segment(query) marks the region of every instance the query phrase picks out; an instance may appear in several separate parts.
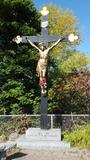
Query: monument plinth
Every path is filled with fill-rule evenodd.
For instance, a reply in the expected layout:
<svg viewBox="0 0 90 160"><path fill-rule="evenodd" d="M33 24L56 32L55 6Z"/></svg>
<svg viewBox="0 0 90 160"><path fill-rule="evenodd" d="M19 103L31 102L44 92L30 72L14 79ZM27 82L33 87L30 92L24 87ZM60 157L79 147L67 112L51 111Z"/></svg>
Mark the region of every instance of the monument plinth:
<svg viewBox="0 0 90 160"><path fill-rule="evenodd" d="M39 128L29 128L26 132L26 138L30 140L38 140L36 141L41 140L46 140L49 141L47 140L52 141L61 141L61 129L55 129L43 130Z"/></svg>
<svg viewBox="0 0 90 160"><path fill-rule="evenodd" d="M55 149L70 148L70 143L63 141L61 141L61 129L58 129L54 128L56 129L43 130L39 128L29 128L26 132L26 134L21 136L17 139L17 146L21 148L30 149L46 149L44 150L48 149L52 150Z"/></svg>

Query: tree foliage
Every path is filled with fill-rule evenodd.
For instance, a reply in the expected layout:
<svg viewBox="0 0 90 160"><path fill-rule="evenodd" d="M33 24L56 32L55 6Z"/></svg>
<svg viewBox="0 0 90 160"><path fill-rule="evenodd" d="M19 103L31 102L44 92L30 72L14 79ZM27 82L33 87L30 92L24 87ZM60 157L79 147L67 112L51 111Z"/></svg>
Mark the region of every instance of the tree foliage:
<svg viewBox="0 0 90 160"><path fill-rule="evenodd" d="M82 70L87 66L88 63L89 65L90 59L89 61L89 57L88 57L83 53L79 51L74 50L70 52L69 55L68 55L65 57L63 57L61 63L58 64L59 68L60 68L61 72L67 74L74 73L75 71Z"/></svg>
<svg viewBox="0 0 90 160"><path fill-rule="evenodd" d="M59 83L57 88L58 93L56 94L58 94L58 98L61 108L61 112L72 113L79 113L77 114L85 113L89 114L90 112L90 72L80 72L82 73L78 72L80 73L75 73L70 75L67 77L62 79Z"/></svg>
<svg viewBox="0 0 90 160"><path fill-rule="evenodd" d="M61 8L57 8L51 4L48 6L49 12L50 10L49 17L49 33L55 35L68 35L71 33L77 34L79 36L79 40L77 42L73 43L64 42L58 45L57 48L53 49L52 53L51 54L51 64L50 62L51 67L49 69L49 88L50 86L49 93L49 107L48 109L50 113L72 113L70 112L76 113L80 113L80 112L84 113L89 111L89 95L86 94L84 95L81 94L79 88L77 92L72 90L72 88L68 88L70 89L67 94L62 91L59 92L57 88L57 84L60 84L61 86L63 79L73 75L80 72L81 74L81 71L86 72L87 63L88 65L90 61L90 60L85 54L76 50L76 46L80 43L80 31L77 19L69 10L64 10ZM76 89L78 86L78 82L76 85ZM70 86L71 84L71 80L69 84ZM87 86L86 80L85 82L83 82L86 83ZM84 103L85 100L85 105ZM82 110L81 108L82 106Z"/></svg>
<svg viewBox="0 0 90 160"><path fill-rule="evenodd" d="M36 10L31 0L0 0L0 38L4 40L2 44L0 43L0 48L1 46L0 53L0 114L7 114L30 113L40 113L40 91L38 85L38 79L36 73L36 66L38 58L37 51L28 44L21 44L17 45L11 40L18 35L35 35L40 33L40 14ZM63 105L60 100L60 95L64 95L62 91L60 94L57 88L57 84L62 84L62 79L66 77L70 74L75 73L85 67L89 61L87 57L82 53L75 50L75 47L80 43L80 39L78 41L74 43L64 42L60 44L52 51L50 60L49 71L48 85L49 91L48 93L49 97L48 101L49 105L48 109L49 113L53 113L56 108L63 112L67 109L65 108L61 109ZM61 8L57 8L53 5L48 5L49 13L49 34L54 35L69 35L70 33L74 33L80 35L79 27L78 25L77 18L68 10L65 11ZM72 96L71 92L68 93L64 100L67 104L63 107L67 107L68 103L66 102L71 102ZM78 92L76 98L76 100L78 96ZM81 102L79 101L78 106ZM67 111L71 108L69 107ZM69 95L69 99L67 98Z"/></svg>
<svg viewBox="0 0 90 160"><path fill-rule="evenodd" d="M58 8L55 6L51 4L48 5L49 15L49 34L54 35L58 35L62 36L71 34L72 33L73 33L79 36L80 37L79 35L80 35L79 27L77 19L70 10L64 10L60 7ZM54 49L53 50L52 54L54 57L57 56L58 52L60 54L65 54L65 53L69 48L69 50L71 49L80 43L80 39L77 42L73 43L66 42L62 43L61 43Z"/></svg>
<svg viewBox="0 0 90 160"><path fill-rule="evenodd" d="M29 111L32 112L32 109L33 101L38 91L37 81L37 77L35 73L37 60L37 54L36 50L32 49L28 44L21 44L17 45L11 41L17 35L31 35L39 33L40 29L40 22L39 15L36 10L31 0L24 0L26 1L20 0L1 0L0 3L0 35L4 38L4 42L1 47L0 56L0 114L16 114Z"/></svg>

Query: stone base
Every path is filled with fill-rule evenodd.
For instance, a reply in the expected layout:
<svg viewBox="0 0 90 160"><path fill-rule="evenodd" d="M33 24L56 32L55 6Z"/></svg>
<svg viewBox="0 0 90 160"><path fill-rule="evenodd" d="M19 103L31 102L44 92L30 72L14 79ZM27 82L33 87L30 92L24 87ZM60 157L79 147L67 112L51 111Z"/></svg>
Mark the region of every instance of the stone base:
<svg viewBox="0 0 90 160"><path fill-rule="evenodd" d="M26 132L26 134L21 136L17 139L17 146L22 148L31 149L57 149L66 148L70 148L70 143L69 143L62 141L61 140L61 130L59 129L55 129L43 130L39 128L29 128Z"/></svg>
<svg viewBox="0 0 90 160"><path fill-rule="evenodd" d="M50 142L50 140L53 141L55 140L56 141L61 141L61 129L50 129L46 130L38 128L29 128L26 132L26 137L27 139L32 141L33 140L40 141L38 140L42 141L40 140L44 141L42 140L47 141L49 140Z"/></svg>

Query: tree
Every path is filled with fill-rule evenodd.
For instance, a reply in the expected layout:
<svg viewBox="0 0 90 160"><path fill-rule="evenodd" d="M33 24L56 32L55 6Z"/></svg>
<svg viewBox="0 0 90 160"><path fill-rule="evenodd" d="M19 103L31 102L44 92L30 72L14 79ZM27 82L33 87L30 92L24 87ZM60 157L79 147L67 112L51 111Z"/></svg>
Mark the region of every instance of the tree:
<svg viewBox="0 0 90 160"><path fill-rule="evenodd" d="M33 101L38 92L37 77L36 73L35 75L35 70L38 57L37 55L37 51L33 49L28 45L22 44L17 45L11 41L17 35L34 35L40 32L40 17L35 8L34 5L31 0L24 0L26 1L20 0L0 0L0 33L1 37L5 40L1 47L0 56L0 114L16 114L29 111L30 112L32 112Z"/></svg>
<svg viewBox="0 0 90 160"><path fill-rule="evenodd" d="M48 5L49 15L49 34L54 35L59 35L63 36L64 35L68 35L72 33L73 33L79 36L79 40L73 43L66 42L64 43L59 44L56 48L53 49L53 53L52 55L56 57L57 57L57 55L59 56L60 54L64 54L69 50L75 48L75 46L77 46L80 42L80 34L79 27L77 19L70 10L64 10L60 7L58 8L52 4L50 4Z"/></svg>
<svg viewBox="0 0 90 160"><path fill-rule="evenodd" d="M38 59L38 55L36 50L32 48L27 44L21 44L17 45L11 41L17 35L32 35L39 34L40 30L40 16L37 12L31 0L25 0L27 1L19 0L0 0L0 35L4 41L1 47L0 52L0 114L6 114L31 113L40 113L40 103L39 105L40 97L40 91L38 85L38 79L36 73L36 64ZM88 63L87 57L83 55L76 51L75 52L75 47L81 42L79 41L72 44L64 42L55 49L53 49L51 56L50 62L48 83L49 93L49 101L48 99L49 105L49 112L52 113L53 109L60 108L59 104L60 100L57 95L57 89L56 91L57 85L62 79L70 74L75 72L80 69ZM57 8L52 5L48 5L49 12L49 34L57 34L64 35L68 34L73 33L80 35L76 17L69 11L62 10L61 8ZM70 61L72 61L74 56L77 61L70 66ZM64 68L67 64L67 70ZM82 57L82 63L80 61ZM79 56L79 60L78 59Z"/></svg>
<svg viewBox="0 0 90 160"><path fill-rule="evenodd" d="M78 51L75 49L76 47L80 42L80 40L77 41L77 42L70 44L72 43L65 42L59 45L58 46L56 49L53 49L53 53L51 55L50 65L51 67L49 69L49 88L50 86L49 93L49 112L52 113L56 113L57 110L59 114L60 113L62 112L65 113L65 112L70 113L70 111L77 112L77 110L75 107L74 110L69 106L74 107L74 104L71 104L72 97L72 93L68 94L70 93L68 92L67 96L62 99L62 104L60 96L63 97L63 92L61 91L62 92L57 91L57 85L60 84L61 84L62 80L70 75L76 74L76 73L86 69L87 64L90 62L89 58L83 53ZM64 10L60 8L57 8L51 4L48 6L49 12L50 10L49 17L49 33L52 34L69 35L70 33L74 33L78 35L80 39L80 31L76 17L68 10ZM79 107L81 106L80 102L81 104L80 98L83 99L80 97L79 90L77 93L76 100L78 97L78 106L77 106L80 112L81 107L80 109ZM88 96L86 96L86 101L88 101L88 103L86 103L87 107L86 108L88 107L89 101ZM85 111L88 109L85 109L84 112L85 114ZM67 98L69 95L69 99ZM82 112L83 114L83 109ZM74 100L73 101L74 103Z"/></svg>
<svg viewBox="0 0 90 160"><path fill-rule="evenodd" d="M74 73L65 78L62 79L59 83L57 88L58 93L56 94L58 94L59 104L61 104L61 112L66 113L76 113L80 114L82 113L87 114L85 113L89 114L90 112L90 72L88 71L86 72L84 72Z"/></svg>
<svg viewBox="0 0 90 160"><path fill-rule="evenodd" d="M80 70L81 71L82 69L83 71L85 67L86 69L87 64L89 64L89 57L86 56L85 53L79 51L73 50L74 51L70 51L69 54L69 55L62 57L62 59L61 63L58 64L58 65L60 69L63 74L67 74L67 75L71 73L74 73Z"/></svg>

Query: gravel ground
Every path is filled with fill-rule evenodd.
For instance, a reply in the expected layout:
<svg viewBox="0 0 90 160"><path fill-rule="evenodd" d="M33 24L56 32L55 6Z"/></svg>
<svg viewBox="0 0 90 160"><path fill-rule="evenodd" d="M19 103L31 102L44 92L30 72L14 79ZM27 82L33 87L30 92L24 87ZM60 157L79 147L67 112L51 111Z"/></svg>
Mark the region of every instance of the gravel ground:
<svg viewBox="0 0 90 160"><path fill-rule="evenodd" d="M22 150L13 155L8 157L7 160L90 160L90 150L81 150L77 148L70 148L72 149L53 150Z"/></svg>

